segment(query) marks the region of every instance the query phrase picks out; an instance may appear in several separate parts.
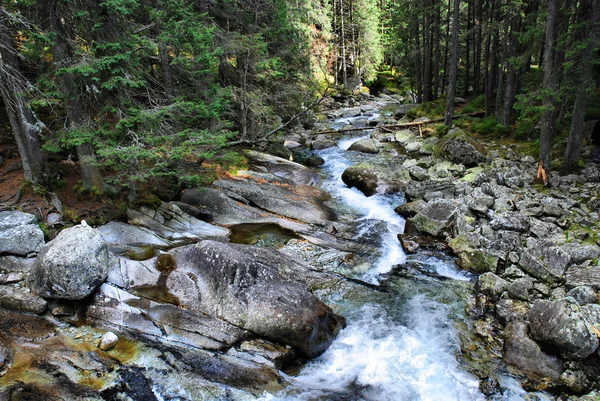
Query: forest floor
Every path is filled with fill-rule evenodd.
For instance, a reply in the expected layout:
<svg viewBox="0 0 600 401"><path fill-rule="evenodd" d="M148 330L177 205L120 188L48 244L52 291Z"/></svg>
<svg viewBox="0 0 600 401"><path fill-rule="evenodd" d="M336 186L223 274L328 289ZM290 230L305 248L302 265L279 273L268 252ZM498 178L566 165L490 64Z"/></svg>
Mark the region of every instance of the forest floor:
<svg viewBox="0 0 600 401"><path fill-rule="evenodd" d="M63 225L71 223L78 224L82 219L99 220L106 220L112 217L120 200L103 197L82 196L76 189L81 181L81 175L79 167L76 163L63 161L53 162L52 170L55 175L52 180L58 183L49 188L35 188L25 182L20 158L15 144L0 135L0 152L3 162L0 166L0 211L16 209L36 215L40 222L47 223L48 214L55 212L61 213L62 217L58 223L52 224L46 224L50 230L54 224L56 229L60 229ZM58 198L60 202L52 202L52 198Z"/></svg>

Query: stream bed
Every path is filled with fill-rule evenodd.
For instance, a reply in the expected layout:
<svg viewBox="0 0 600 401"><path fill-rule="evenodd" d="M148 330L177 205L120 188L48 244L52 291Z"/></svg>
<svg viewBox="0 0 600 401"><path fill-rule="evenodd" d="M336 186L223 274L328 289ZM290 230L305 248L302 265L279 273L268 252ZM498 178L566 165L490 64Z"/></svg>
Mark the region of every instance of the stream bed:
<svg viewBox="0 0 600 401"><path fill-rule="evenodd" d="M340 220L353 222L357 228L355 239L361 242L375 243L380 251L378 255L371 255L368 270L355 273L356 278L378 286L380 291L366 287L343 293L330 289L317 292L318 296L333 308L335 312L346 317L348 324L326 352L293 374L284 375L290 384L278 394L265 394L260 400L376 400L380 401L421 400L426 401L551 399L542 394L528 393L521 388L518 381L507 374L501 360L492 362L498 371L491 380L496 384L494 390L483 393L480 389L480 379L473 374L467 358L461 357L461 341L475 340L466 312L473 304L474 275L458 270L451 257L441 254L424 253L406 256L396 236L404 231L404 219L395 212L394 208L405 201L401 194L366 196L356 189L347 187L340 178L345 169L365 159L365 155L346 150L353 142L370 136L365 136L348 136L339 140L337 146L313 153L325 160L322 170L325 176L322 187L334 196L330 204L340 216Z"/></svg>

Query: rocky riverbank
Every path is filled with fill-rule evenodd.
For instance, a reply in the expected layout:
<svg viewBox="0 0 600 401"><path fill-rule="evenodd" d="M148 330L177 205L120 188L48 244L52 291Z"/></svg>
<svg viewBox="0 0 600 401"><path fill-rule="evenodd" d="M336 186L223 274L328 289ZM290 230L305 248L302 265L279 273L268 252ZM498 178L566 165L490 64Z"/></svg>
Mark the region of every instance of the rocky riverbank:
<svg viewBox="0 0 600 401"><path fill-rule="evenodd" d="M254 399L265 391L276 392L288 384L280 371L320 354L330 346L346 322L318 297L335 292L385 291L385 285L375 286L360 279L382 247L378 239L356 240L358 225L347 217L339 216L328 192L318 187L322 178L316 170L291 161L290 157L312 167L323 162L306 150L335 146L336 134L314 135L314 131L395 123L414 105L402 105L399 98L364 99L362 106L326 111L310 130L300 129L288 135L283 146L270 146L270 154L248 150L249 171L218 179L212 186L185 190L177 202L162 203L158 208L128 209L126 222L112 222L94 229L85 223L63 230L47 244L35 216L16 211L0 212L0 399L57 400L158 399ZM600 309L600 279L598 229L600 171L594 164L569 177L552 176L550 188L534 184L534 158L517 154L511 148L479 142L457 128L441 138L407 130L379 130L348 148L359 162L342 173L343 182L367 194L404 193L407 202L396 209L406 220L406 230L398 238L407 253L430 251L455 254L458 266L477 275L476 306L470 313L480 343L491 349L503 349L503 359L513 367L527 388L582 394L598 389ZM498 385L480 375L482 393L491 394ZM463 339L463 354L485 353Z"/></svg>
<svg viewBox="0 0 600 401"><path fill-rule="evenodd" d="M342 177L347 185L356 187L368 196L378 193L404 191L407 202L395 210L406 219L406 230L399 238L408 254L425 249L450 252L455 255L458 266L478 275L476 286L477 306L474 316L487 329L490 346L503 346L503 358L522 378L527 388L579 394L599 389L600 371L598 340L600 333L600 306L598 299L600 288L600 219L600 166L590 163L577 174L562 176L552 173L548 187L536 181L536 164L532 157L515 152L512 147L489 142L480 142L456 127L443 137L420 137L418 131L377 132L369 139L359 140L348 149L365 153L364 162L345 171Z"/></svg>

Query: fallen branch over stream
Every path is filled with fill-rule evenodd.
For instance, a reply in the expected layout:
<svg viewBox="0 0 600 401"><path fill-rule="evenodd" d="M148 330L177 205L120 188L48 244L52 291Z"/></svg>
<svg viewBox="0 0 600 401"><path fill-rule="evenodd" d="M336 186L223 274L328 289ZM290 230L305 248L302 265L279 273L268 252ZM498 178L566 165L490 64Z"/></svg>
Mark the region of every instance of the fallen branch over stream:
<svg viewBox="0 0 600 401"><path fill-rule="evenodd" d="M392 128L407 128L411 127L416 126L420 128L422 125L434 123L444 122L446 120L443 118L439 118L421 122L414 122L398 124L376 126L372 127L371 126L363 127L357 127L349 129L335 130L321 131L313 133L313 135L324 134L340 134L348 132L357 131L371 130L376 129L381 129L388 130ZM485 116L485 112L476 112L470 113L457 115L453 116L452 120L464 117L481 117Z"/></svg>

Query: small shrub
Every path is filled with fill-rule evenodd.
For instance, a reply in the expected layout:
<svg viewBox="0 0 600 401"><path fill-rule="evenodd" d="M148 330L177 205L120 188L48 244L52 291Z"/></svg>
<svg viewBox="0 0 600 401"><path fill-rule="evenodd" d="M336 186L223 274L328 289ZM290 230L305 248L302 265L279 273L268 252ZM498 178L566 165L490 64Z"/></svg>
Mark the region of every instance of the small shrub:
<svg viewBox="0 0 600 401"><path fill-rule="evenodd" d="M435 135L439 137L442 137L446 135L450 129L449 127L444 124L437 124L435 128Z"/></svg>
<svg viewBox="0 0 600 401"><path fill-rule="evenodd" d="M484 119L479 123L474 123L472 126L472 130L483 135L488 135L496 137L506 136L510 132L509 128L504 127L496 121L496 120L493 116L489 116Z"/></svg>

